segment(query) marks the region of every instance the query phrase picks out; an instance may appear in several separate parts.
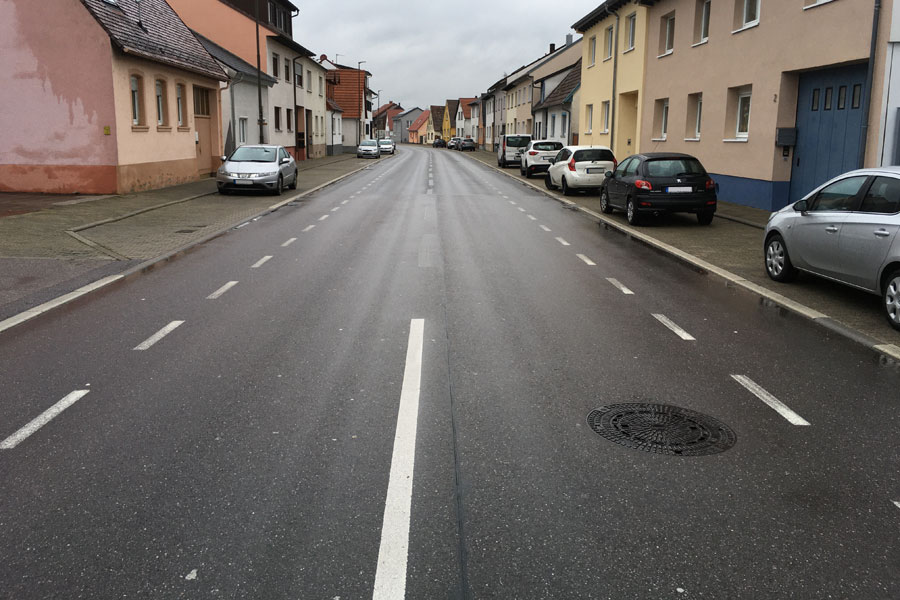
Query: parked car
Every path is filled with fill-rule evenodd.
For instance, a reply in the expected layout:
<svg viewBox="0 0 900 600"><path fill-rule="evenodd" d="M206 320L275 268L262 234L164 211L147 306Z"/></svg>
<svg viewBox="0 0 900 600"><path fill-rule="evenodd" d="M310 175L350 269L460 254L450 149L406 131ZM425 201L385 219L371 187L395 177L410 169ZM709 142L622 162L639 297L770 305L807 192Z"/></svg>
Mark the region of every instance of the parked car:
<svg viewBox="0 0 900 600"><path fill-rule="evenodd" d="M450 149L456 149L461 139L457 137L454 137L450 139L450 140L447 144L447 148Z"/></svg>
<svg viewBox="0 0 900 600"><path fill-rule="evenodd" d="M447 145L445 141L441 138L436 138L433 142L433 144L432 144L434 148L443 148Z"/></svg>
<svg viewBox="0 0 900 600"><path fill-rule="evenodd" d="M551 159L545 184L548 189L554 189L561 187L564 195L572 195L576 190L596 191L600 189L605 180L605 173L616 168L616 161L613 153L608 147L600 146L565 146Z"/></svg>
<svg viewBox="0 0 900 600"><path fill-rule="evenodd" d="M894 329L900 330L900 238L897 234L900 227L900 167L883 167L851 171L828 181L798 201L772 214L765 229L764 256L766 272L775 281L786 282L795 278L798 271L807 272L881 296L885 316Z"/></svg>
<svg viewBox="0 0 900 600"><path fill-rule="evenodd" d="M629 224L638 225L644 216L680 212L695 213L700 225L708 225L712 222L717 206L716 184L697 158L686 154L672 153L647 153L631 156L621 162L614 171L607 173L601 196L601 211L608 214L617 208L624 210Z"/></svg>
<svg viewBox="0 0 900 600"><path fill-rule="evenodd" d="M388 138L385 138L378 141L379 149L382 154L389 154L393 155L395 151L395 145L394 141Z"/></svg>
<svg viewBox="0 0 900 600"><path fill-rule="evenodd" d="M374 140L363 140L357 148L357 158L362 158L369 157L380 158L381 151L378 142Z"/></svg>
<svg viewBox="0 0 900 600"><path fill-rule="evenodd" d="M506 134L501 136L498 145L498 166L505 168L511 164L520 164L521 158L521 153L531 140L531 135L522 135Z"/></svg>
<svg viewBox="0 0 900 600"><path fill-rule="evenodd" d="M474 140L470 138L466 138L461 141L459 145L459 151L475 151L476 147L476 144Z"/></svg>
<svg viewBox="0 0 900 600"><path fill-rule="evenodd" d="M280 196L286 184L291 190L297 187L298 172L294 158L282 146L266 145L245 145L234 150L230 156L222 156L223 165L216 172L216 182L219 193L226 195L235 190L266 190Z"/></svg>
<svg viewBox="0 0 900 600"><path fill-rule="evenodd" d="M564 146L561 142L546 140L532 140L525 148L522 155L520 169L520 173L527 178L531 178L534 173L545 172L549 169L550 164L550 159L555 157Z"/></svg>

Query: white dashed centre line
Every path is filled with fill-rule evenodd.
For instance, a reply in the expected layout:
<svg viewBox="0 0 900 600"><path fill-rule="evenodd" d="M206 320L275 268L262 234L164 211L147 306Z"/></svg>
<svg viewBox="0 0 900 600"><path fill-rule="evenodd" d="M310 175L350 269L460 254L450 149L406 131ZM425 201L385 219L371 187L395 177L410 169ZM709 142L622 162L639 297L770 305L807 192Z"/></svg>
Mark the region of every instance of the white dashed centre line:
<svg viewBox="0 0 900 600"><path fill-rule="evenodd" d="M147 350L167 335L184 323L184 321L173 321L146 340L133 349L139 351Z"/></svg>
<svg viewBox="0 0 900 600"><path fill-rule="evenodd" d="M525 209L521 207L517 207L517 209L521 212L526 212L526 209Z"/></svg>
<svg viewBox="0 0 900 600"><path fill-rule="evenodd" d="M267 255L262 258L251 266L251 268L258 268L274 257L271 255Z"/></svg>
<svg viewBox="0 0 900 600"><path fill-rule="evenodd" d="M777 412L792 424L798 426L808 426L811 424L804 419L748 377L741 375L731 374L732 378Z"/></svg>
<svg viewBox="0 0 900 600"><path fill-rule="evenodd" d="M537 220L537 218L532 215L528 214L527 217L531 220Z"/></svg>
<svg viewBox="0 0 900 600"><path fill-rule="evenodd" d="M894 503L899 509L900 507L900 501L893 501L893 505Z"/></svg>
<svg viewBox="0 0 900 600"><path fill-rule="evenodd" d="M552 230L548 227L544 225L540 225L540 228L546 232L551 232Z"/></svg>
<svg viewBox="0 0 900 600"><path fill-rule="evenodd" d="M238 281L230 281L214 292L207 297L207 299L212 300L219 298L238 283Z"/></svg>
<svg viewBox="0 0 900 600"><path fill-rule="evenodd" d="M345 200L341 202L342 205L346 205L349 201L350 200Z"/></svg>
<svg viewBox="0 0 900 600"><path fill-rule="evenodd" d="M596 266L596 263L595 263L590 259L586 256L582 254L575 255L579 258L589 266Z"/></svg>
<svg viewBox="0 0 900 600"><path fill-rule="evenodd" d="M289 239L282 244L281 247L286 247L292 244L297 238L294 237Z"/></svg>
<svg viewBox="0 0 900 600"><path fill-rule="evenodd" d="M301 231L303 232L307 232L315 228L315 225L310 225L308 226Z"/></svg>
<svg viewBox="0 0 900 600"><path fill-rule="evenodd" d="M695 341L695 338L664 315L660 314L651 315L685 341Z"/></svg>
<svg viewBox="0 0 900 600"><path fill-rule="evenodd" d="M565 240L561 237L556 237L555 239L561 244L564 246L570 246L570 244Z"/></svg>
<svg viewBox="0 0 900 600"><path fill-rule="evenodd" d="M27 438L70 406L89 393L90 390L77 390L70 393L12 435L4 440L0 445L0 449L5 450L9 450L14 448L21 442Z"/></svg>
<svg viewBox="0 0 900 600"><path fill-rule="evenodd" d="M628 295L634 295L634 292L620 283L617 279L613 278L607 278L607 281L619 289L623 294Z"/></svg>
<svg viewBox="0 0 900 600"><path fill-rule="evenodd" d="M331 209L331 212L335 212L339 210L342 207L338 206Z"/></svg>
<svg viewBox="0 0 900 600"><path fill-rule="evenodd" d="M322 221L323 221L329 217L330 215L327 214L322 216L317 220Z"/></svg>

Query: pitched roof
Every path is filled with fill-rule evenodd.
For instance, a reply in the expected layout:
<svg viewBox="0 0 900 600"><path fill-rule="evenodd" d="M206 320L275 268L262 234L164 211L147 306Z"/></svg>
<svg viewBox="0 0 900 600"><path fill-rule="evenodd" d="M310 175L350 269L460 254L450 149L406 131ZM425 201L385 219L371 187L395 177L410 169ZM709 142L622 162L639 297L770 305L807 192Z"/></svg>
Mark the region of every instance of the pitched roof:
<svg viewBox="0 0 900 600"><path fill-rule="evenodd" d="M411 125L408 130L413 131L418 131L427 121L431 114L431 110L425 110Z"/></svg>
<svg viewBox="0 0 900 600"><path fill-rule="evenodd" d="M460 98L459 103L462 107L463 113L463 117L466 119L471 118L471 104L477 100L477 98Z"/></svg>
<svg viewBox="0 0 900 600"><path fill-rule="evenodd" d="M459 103L459 99L448 99L446 103L447 110L449 111L449 118L451 122L451 127L455 126L455 116L458 110Z"/></svg>
<svg viewBox="0 0 900 600"><path fill-rule="evenodd" d="M403 112L399 114L394 117L396 120L396 118L404 116L416 110L423 110L418 107L414 107L410 109Z"/></svg>
<svg viewBox="0 0 900 600"><path fill-rule="evenodd" d="M288 48L292 49L299 54L306 57L310 57L314 56L314 53L293 40L293 39L283 34L280 33L276 35L269 35L268 38L274 40Z"/></svg>
<svg viewBox="0 0 900 600"><path fill-rule="evenodd" d="M580 86L581 74L581 58L572 67L569 72L544 100L534 105L533 110L552 107L571 102L571 94Z"/></svg>
<svg viewBox="0 0 900 600"><path fill-rule="evenodd" d="M333 100L329 98L326 98L326 103L328 110L335 112L344 112L342 108Z"/></svg>
<svg viewBox="0 0 900 600"><path fill-rule="evenodd" d="M383 113L399 109L402 113L403 109L400 105L391 101L388 103L383 105L376 110L373 114L373 118L380 117Z"/></svg>
<svg viewBox="0 0 900 600"><path fill-rule="evenodd" d="M115 46L125 53L168 65L225 82L227 77L222 68L198 40L165 0L141 0L139 11L135 0L118 0L115 5L102 0L80 0L106 32Z"/></svg>
<svg viewBox="0 0 900 600"><path fill-rule="evenodd" d="M630 0L603 0L596 8L572 25L572 29L579 33L583 33L610 15L610 11L616 10L628 2ZM640 3L647 6L651 6L655 3L654 0L642 0Z"/></svg>
<svg viewBox="0 0 900 600"><path fill-rule="evenodd" d="M237 72L245 76L250 77L255 81L257 74L257 68L196 32L193 32L197 38L210 55L220 63ZM272 86L279 81L263 71L260 71L259 74L261 81L268 86Z"/></svg>
<svg viewBox="0 0 900 600"><path fill-rule="evenodd" d="M432 104L430 111L432 117L433 127L436 131L440 131L442 128L443 120L445 109L444 105L437 106Z"/></svg>

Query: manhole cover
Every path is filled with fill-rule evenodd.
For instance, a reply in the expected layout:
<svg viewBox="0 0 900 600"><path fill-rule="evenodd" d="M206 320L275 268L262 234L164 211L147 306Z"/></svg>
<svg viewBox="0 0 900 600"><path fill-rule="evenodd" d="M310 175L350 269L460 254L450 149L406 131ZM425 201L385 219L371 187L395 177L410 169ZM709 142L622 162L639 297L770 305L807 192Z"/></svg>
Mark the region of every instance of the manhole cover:
<svg viewBox="0 0 900 600"><path fill-rule="evenodd" d="M736 433L715 418L683 408L662 404L628 403L605 406L592 411L588 416L588 423L595 432L609 440L627 447L660 454L688 456L708 455L726 451L736 443Z"/></svg>

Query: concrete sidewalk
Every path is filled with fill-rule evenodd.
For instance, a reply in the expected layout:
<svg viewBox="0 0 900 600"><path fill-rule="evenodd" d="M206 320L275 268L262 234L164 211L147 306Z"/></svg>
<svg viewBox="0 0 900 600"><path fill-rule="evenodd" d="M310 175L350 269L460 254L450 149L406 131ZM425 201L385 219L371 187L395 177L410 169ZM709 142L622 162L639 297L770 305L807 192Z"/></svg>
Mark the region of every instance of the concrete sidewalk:
<svg viewBox="0 0 900 600"><path fill-rule="evenodd" d="M287 189L281 197L258 194L220 196L213 178L208 178L175 187L124 195L96 196L62 196L27 194L0 194L0 321L107 276L123 272L139 264L208 238L211 234L234 226L279 202L347 175L372 164L371 160L357 159L354 153L298 162L300 174L297 191Z"/></svg>
<svg viewBox="0 0 900 600"><path fill-rule="evenodd" d="M736 275L751 284L743 287L757 286L770 295L779 295L823 315L815 319L838 331L872 346L883 344L900 346L900 333L892 329L883 316L880 298L848 287L811 276L801 276L792 284L779 284L771 280L765 272L763 253L763 232L770 212L725 202L719 202L716 218L710 226L699 226L694 215L680 214L649 220L642 227L632 228L627 224L624 214L618 211L610 215L601 214L598 195L579 193L565 198L559 190L547 191L542 175L528 180L520 174L519 167L498 168L495 153L480 151L462 153L525 183L536 187L562 202L573 202L599 220L602 226L608 226L627 233L634 232L636 237L643 235Z"/></svg>

